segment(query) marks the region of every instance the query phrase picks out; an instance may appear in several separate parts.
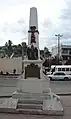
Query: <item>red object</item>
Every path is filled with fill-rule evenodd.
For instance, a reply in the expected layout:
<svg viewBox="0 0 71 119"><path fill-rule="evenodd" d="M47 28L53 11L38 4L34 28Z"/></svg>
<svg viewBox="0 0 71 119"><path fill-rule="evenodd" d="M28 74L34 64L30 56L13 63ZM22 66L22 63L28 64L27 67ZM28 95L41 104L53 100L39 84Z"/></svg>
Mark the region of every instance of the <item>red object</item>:
<svg viewBox="0 0 71 119"><path fill-rule="evenodd" d="M31 35L31 43L36 43L35 38L35 34L33 32Z"/></svg>
<svg viewBox="0 0 71 119"><path fill-rule="evenodd" d="M33 26L29 28L31 28L31 43L36 43L35 38L36 40L35 35L35 33L34 35L36 27L34 26Z"/></svg>

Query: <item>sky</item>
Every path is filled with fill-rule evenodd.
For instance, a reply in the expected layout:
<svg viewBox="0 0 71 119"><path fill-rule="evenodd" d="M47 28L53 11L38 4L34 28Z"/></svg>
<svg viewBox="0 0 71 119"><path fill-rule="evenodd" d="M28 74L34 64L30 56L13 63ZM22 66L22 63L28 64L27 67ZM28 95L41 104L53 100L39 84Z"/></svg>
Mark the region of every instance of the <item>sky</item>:
<svg viewBox="0 0 71 119"><path fill-rule="evenodd" d="M22 42L22 41L27 42L28 36L29 18L30 8L32 7L36 7L38 12L38 23L39 37L40 49L42 49L46 46L47 47L51 50L51 48L55 45L57 45L57 37L56 39L55 34L59 34L59 33L63 35L61 39L61 44L71 44L71 0L0 0L0 46L5 44L8 40L12 40L13 44L18 44Z"/></svg>

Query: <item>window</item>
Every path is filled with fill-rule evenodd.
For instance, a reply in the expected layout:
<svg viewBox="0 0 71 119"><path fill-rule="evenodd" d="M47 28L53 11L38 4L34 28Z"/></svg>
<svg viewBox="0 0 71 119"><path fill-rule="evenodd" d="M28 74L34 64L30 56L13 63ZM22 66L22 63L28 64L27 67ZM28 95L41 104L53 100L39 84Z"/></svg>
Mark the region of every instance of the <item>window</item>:
<svg viewBox="0 0 71 119"><path fill-rule="evenodd" d="M61 73L58 75L65 75L65 73Z"/></svg>
<svg viewBox="0 0 71 119"><path fill-rule="evenodd" d="M71 56L71 51L69 53Z"/></svg>
<svg viewBox="0 0 71 119"><path fill-rule="evenodd" d="M63 55L64 54L68 54L68 49L64 48L62 50Z"/></svg>
<svg viewBox="0 0 71 119"><path fill-rule="evenodd" d="M58 71L61 71L61 68L58 68Z"/></svg>
<svg viewBox="0 0 71 119"><path fill-rule="evenodd" d="M71 72L71 67L70 70Z"/></svg>
<svg viewBox="0 0 71 119"><path fill-rule="evenodd" d="M69 71L69 68L66 68L66 71Z"/></svg>
<svg viewBox="0 0 71 119"><path fill-rule="evenodd" d="M53 74L55 75L65 75L65 73L61 72L57 73Z"/></svg>
<svg viewBox="0 0 71 119"><path fill-rule="evenodd" d="M58 75L60 73L56 73L53 75Z"/></svg>
<svg viewBox="0 0 71 119"><path fill-rule="evenodd" d="M65 71L65 68L62 68L62 71Z"/></svg>

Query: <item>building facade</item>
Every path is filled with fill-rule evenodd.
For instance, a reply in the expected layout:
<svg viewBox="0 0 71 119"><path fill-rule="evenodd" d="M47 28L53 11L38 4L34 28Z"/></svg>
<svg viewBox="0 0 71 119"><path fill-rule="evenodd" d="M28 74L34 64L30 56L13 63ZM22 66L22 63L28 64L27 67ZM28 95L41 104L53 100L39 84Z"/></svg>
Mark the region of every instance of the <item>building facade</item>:
<svg viewBox="0 0 71 119"><path fill-rule="evenodd" d="M60 48L60 57L64 60L66 60L71 59L71 45L61 45ZM55 46L53 47L52 48L52 57L54 57L58 55L58 48L59 47Z"/></svg>

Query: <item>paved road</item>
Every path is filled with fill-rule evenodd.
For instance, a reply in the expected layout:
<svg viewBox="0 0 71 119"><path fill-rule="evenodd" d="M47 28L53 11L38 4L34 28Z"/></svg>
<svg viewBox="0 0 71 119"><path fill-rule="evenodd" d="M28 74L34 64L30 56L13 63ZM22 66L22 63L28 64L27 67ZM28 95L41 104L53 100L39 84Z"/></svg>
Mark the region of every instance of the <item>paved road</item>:
<svg viewBox="0 0 71 119"><path fill-rule="evenodd" d="M0 96L3 95L11 95L16 89L16 85L18 80L16 79L0 79Z"/></svg>
<svg viewBox="0 0 71 119"><path fill-rule="evenodd" d="M54 93L70 93L71 91L71 81L50 81L50 87Z"/></svg>
<svg viewBox="0 0 71 119"><path fill-rule="evenodd" d="M71 119L71 96L61 96L61 100L63 104L64 110L64 116L52 116L38 115L31 115L17 114L12 114L0 113L0 119Z"/></svg>

